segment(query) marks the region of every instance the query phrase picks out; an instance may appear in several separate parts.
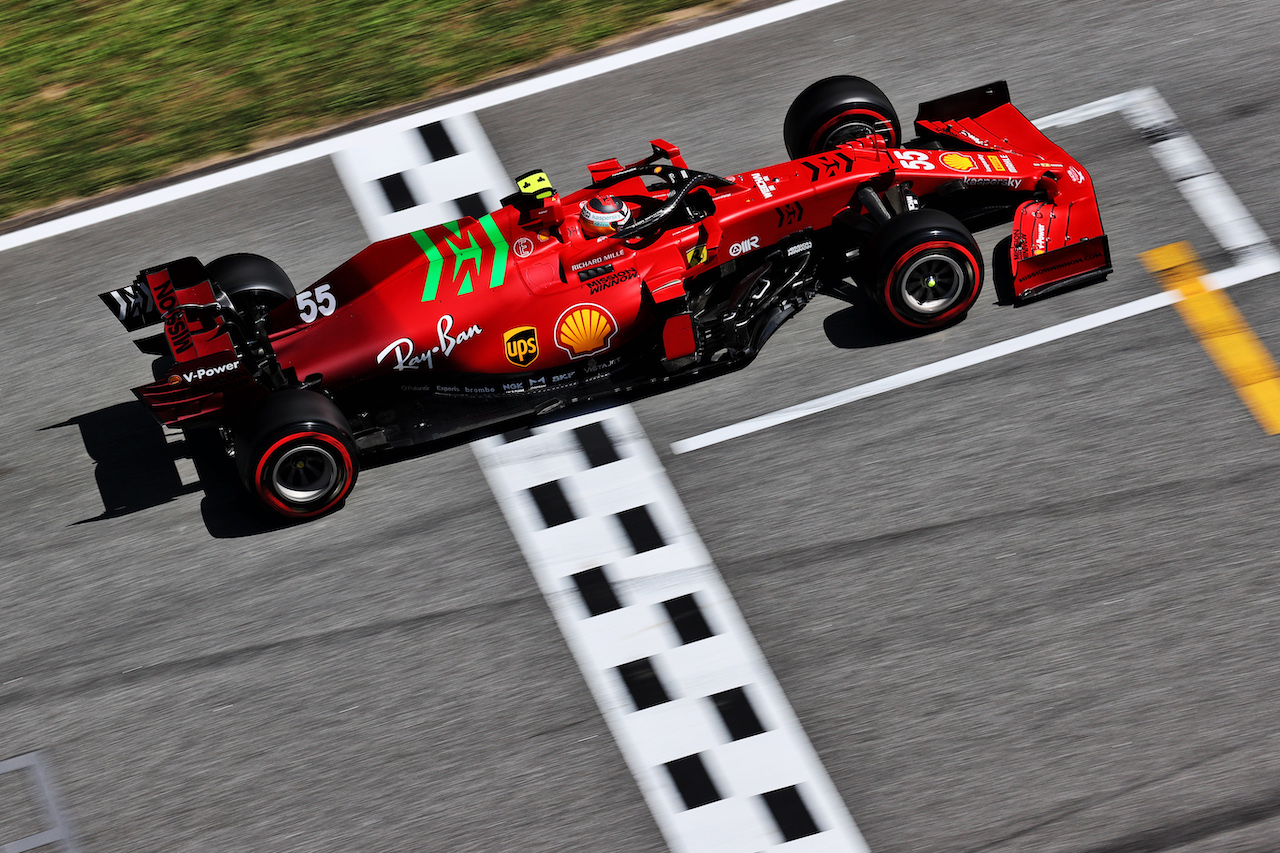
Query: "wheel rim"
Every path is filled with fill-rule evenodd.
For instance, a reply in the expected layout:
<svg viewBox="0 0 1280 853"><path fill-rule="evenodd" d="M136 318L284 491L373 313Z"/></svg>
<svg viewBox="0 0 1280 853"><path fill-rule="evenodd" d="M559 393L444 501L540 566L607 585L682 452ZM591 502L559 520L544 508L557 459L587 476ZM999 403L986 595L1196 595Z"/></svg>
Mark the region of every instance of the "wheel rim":
<svg viewBox="0 0 1280 853"><path fill-rule="evenodd" d="M870 136L880 136L890 146L897 145L897 133L891 120L886 116L870 110L858 108L846 111L834 117L821 126L813 136L812 152L831 150L841 144Z"/></svg>
<svg viewBox="0 0 1280 853"><path fill-rule="evenodd" d="M838 125L824 137L821 148L826 149L833 148L841 144L863 138L876 135L879 131L875 124L864 121L854 121Z"/></svg>
<svg viewBox="0 0 1280 853"><path fill-rule="evenodd" d="M230 298L236 312L250 324L255 324L259 317L269 315L272 310L285 301L279 294L262 289L247 289L234 294Z"/></svg>
<svg viewBox="0 0 1280 853"><path fill-rule="evenodd" d="M315 443L303 443L289 448L282 453L271 468L270 477L272 488L283 500L295 505L307 505L321 500L331 493L340 480L340 467L330 449Z"/></svg>
<svg viewBox="0 0 1280 853"><path fill-rule="evenodd" d="M923 315L935 315L950 309L963 295L966 273L960 262L950 254L931 250L913 259L902 273L901 293L904 303L912 310Z"/></svg>

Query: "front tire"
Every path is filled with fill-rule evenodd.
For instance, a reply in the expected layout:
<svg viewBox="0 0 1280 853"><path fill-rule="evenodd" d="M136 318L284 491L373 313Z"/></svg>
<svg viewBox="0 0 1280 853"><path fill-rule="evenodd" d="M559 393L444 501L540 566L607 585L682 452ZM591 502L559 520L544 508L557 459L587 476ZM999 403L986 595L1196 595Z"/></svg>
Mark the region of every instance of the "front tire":
<svg viewBox="0 0 1280 853"><path fill-rule="evenodd" d="M789 157L795 159L835 149L839 144L872 135L880 135L890 147L898 147L902 138L899 119L887 96L876 86L863 78L852 76L836 76L824 79L809 86L793 101L784 119L783 134Z"/></svg>
<svg viewBox="0 0 1280 853"><path fill-rule="evenodd" d="M302 389L287 389L270 393L236 434L236 458L243 482L265 508L285 518L300 519L318 516L336 509L343 503L355 484L359 468L357 450L347 419L333 402L318 392Z"/></svg>
<svg viewBox="0 0 1280 853"><path fill-rule="evenodd" d="M959 322L973 306L981 289L984 271L981 253L972 235L960 221L948 214L937 210L919 209L898 215L884 225L874 242L872 256L875 267L872 294L893 324L912 330L936 329Z"/></svg>

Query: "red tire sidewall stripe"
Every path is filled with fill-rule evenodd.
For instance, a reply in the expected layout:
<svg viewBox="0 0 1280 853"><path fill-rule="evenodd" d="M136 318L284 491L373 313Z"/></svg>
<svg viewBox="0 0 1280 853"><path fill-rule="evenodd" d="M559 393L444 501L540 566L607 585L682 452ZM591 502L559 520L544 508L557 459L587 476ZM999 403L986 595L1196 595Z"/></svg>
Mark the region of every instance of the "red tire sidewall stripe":
<svg viewBox="0 0 1280 853"><path fill-rule="evenodd" d="M931 328L969 309L975 300L981 284L979 277L979 266L973 253L963 244L948 240L937 240L916 245L910 252L901 256L891 269L884 283L884 303L899 321L911 327L924 329ZM927 323L921 323L905 316L899 311L892 298L893 284L897 274L906 263L924 251L938 248L952 249L961 253L969 264L975 283L973 292L969 297Z"/></svg>
<svg viewBox="0 0 1280 853"><path fill-rule="evenodd" d="M349 492L353 484L352 472L354 468L351 455L343 442L329 434L313 431L286 434L276 441L260 458L255 472L254 483L259 496L272 508L281 513L298 518L312 517L326 512L342 500ZM302 439L314 439L337 450L345 467L343 486L337 495L318 509L302 512L280 500L263 485L263 476L268 461L279 448L288 443Z"/></svg>
<svg viewBox="0 0 1280 853"><path fill-rule="evenodd" d="M888 125L888 132L890 137L889 146L896 147L898 143L897 135L887 116L871 110L863 109L854 109L839 113L822 125L812 137L809 144L810 150L816 150L817 143L828 131L842 120L852 116L867 116L875 119L874 124L884 123Z"/></svg>

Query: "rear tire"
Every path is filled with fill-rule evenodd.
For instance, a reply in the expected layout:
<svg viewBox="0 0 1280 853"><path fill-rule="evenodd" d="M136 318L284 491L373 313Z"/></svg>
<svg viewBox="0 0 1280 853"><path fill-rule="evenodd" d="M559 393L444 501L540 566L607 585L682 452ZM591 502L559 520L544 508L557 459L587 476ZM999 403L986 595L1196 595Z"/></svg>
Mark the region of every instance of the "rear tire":
<svg viewBox="0 0 1280 853"><path fill-rule="evenodd" d="M210 278L227 297L238 314L252 327L258 316L264 316L277 307L295 298L296 291L289 277L279 265L264 256L247 253L239 253L219 257L206 266L206 271Z"/></svg>
<svg viewBox="0 0 1280 853"><path fill-rule="evenodd" d="M783 136L789 156L794 159L834 149L843 142L878 134L892 147L899 146L902 138L899 119L890 101L878 87L863 78L852 76L836 76L821 80L807 87L792 103L784 119Z"/></svg>
<svg viewBox="0 0 1280 853"><path fill-rule="evenodd" d="M969 230L955 217L937 210L917 209L895 217L885 224L873 242L870 255L874 269L872 295L894 324L912 330L937 329L960 321L975 303L981 288L984 270L981 251Z"/></svg>
<svg viewBox="0 0 1280 853"><path fill-rule="evenodd" d="M236 461L246 487L270 511L290 519L314 517L334 510L342 504L356 482L359 468L357 450L347 419L333 402L318 392L302 389L287 389L270 393L236 433Z"/></svg>

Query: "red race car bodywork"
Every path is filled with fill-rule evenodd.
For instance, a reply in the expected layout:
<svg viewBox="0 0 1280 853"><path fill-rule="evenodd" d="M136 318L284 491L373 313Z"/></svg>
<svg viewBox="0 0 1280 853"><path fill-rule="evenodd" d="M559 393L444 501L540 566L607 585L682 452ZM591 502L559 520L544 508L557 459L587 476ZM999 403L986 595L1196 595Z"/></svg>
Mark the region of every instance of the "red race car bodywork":
<svg viewBox="0 0 1280 853"><path fill-rule="evenodd" d="M161 321L164 335L138 342L142 349L173 358L162 379L134 390L160 421L174 426L215 425L224 431L250 490L281 515L308 517L339 505L355 481L357 452L428 441L476 427L534 416L583 399L658 388L743 367L777 328L819 292L861 299L891 323L910 330L938 328L960 320L977 299L985 266L969 229L1012 221L1012 233L995 249L994 270L1001 302L1015 302L1106 277L1111 264L1091 181L1084 168L1037 130L1010 102L1003 82L920 105L916 139L903 145L896 115L882 92L858 77L821 80L795 100L783 131L793 159L726 178L691 170L675 145L654 139L652 156L626 166L612 159L590 165L591 186L561 197L541 171L525 175L500 210L375 243L298 293L275 264L254 255L231 255L205 265L191 257L143 271L135 284L101 296L130 330ZM626 205L629 220L610 236L585 234L581 206L604 193Z"/></svg>

